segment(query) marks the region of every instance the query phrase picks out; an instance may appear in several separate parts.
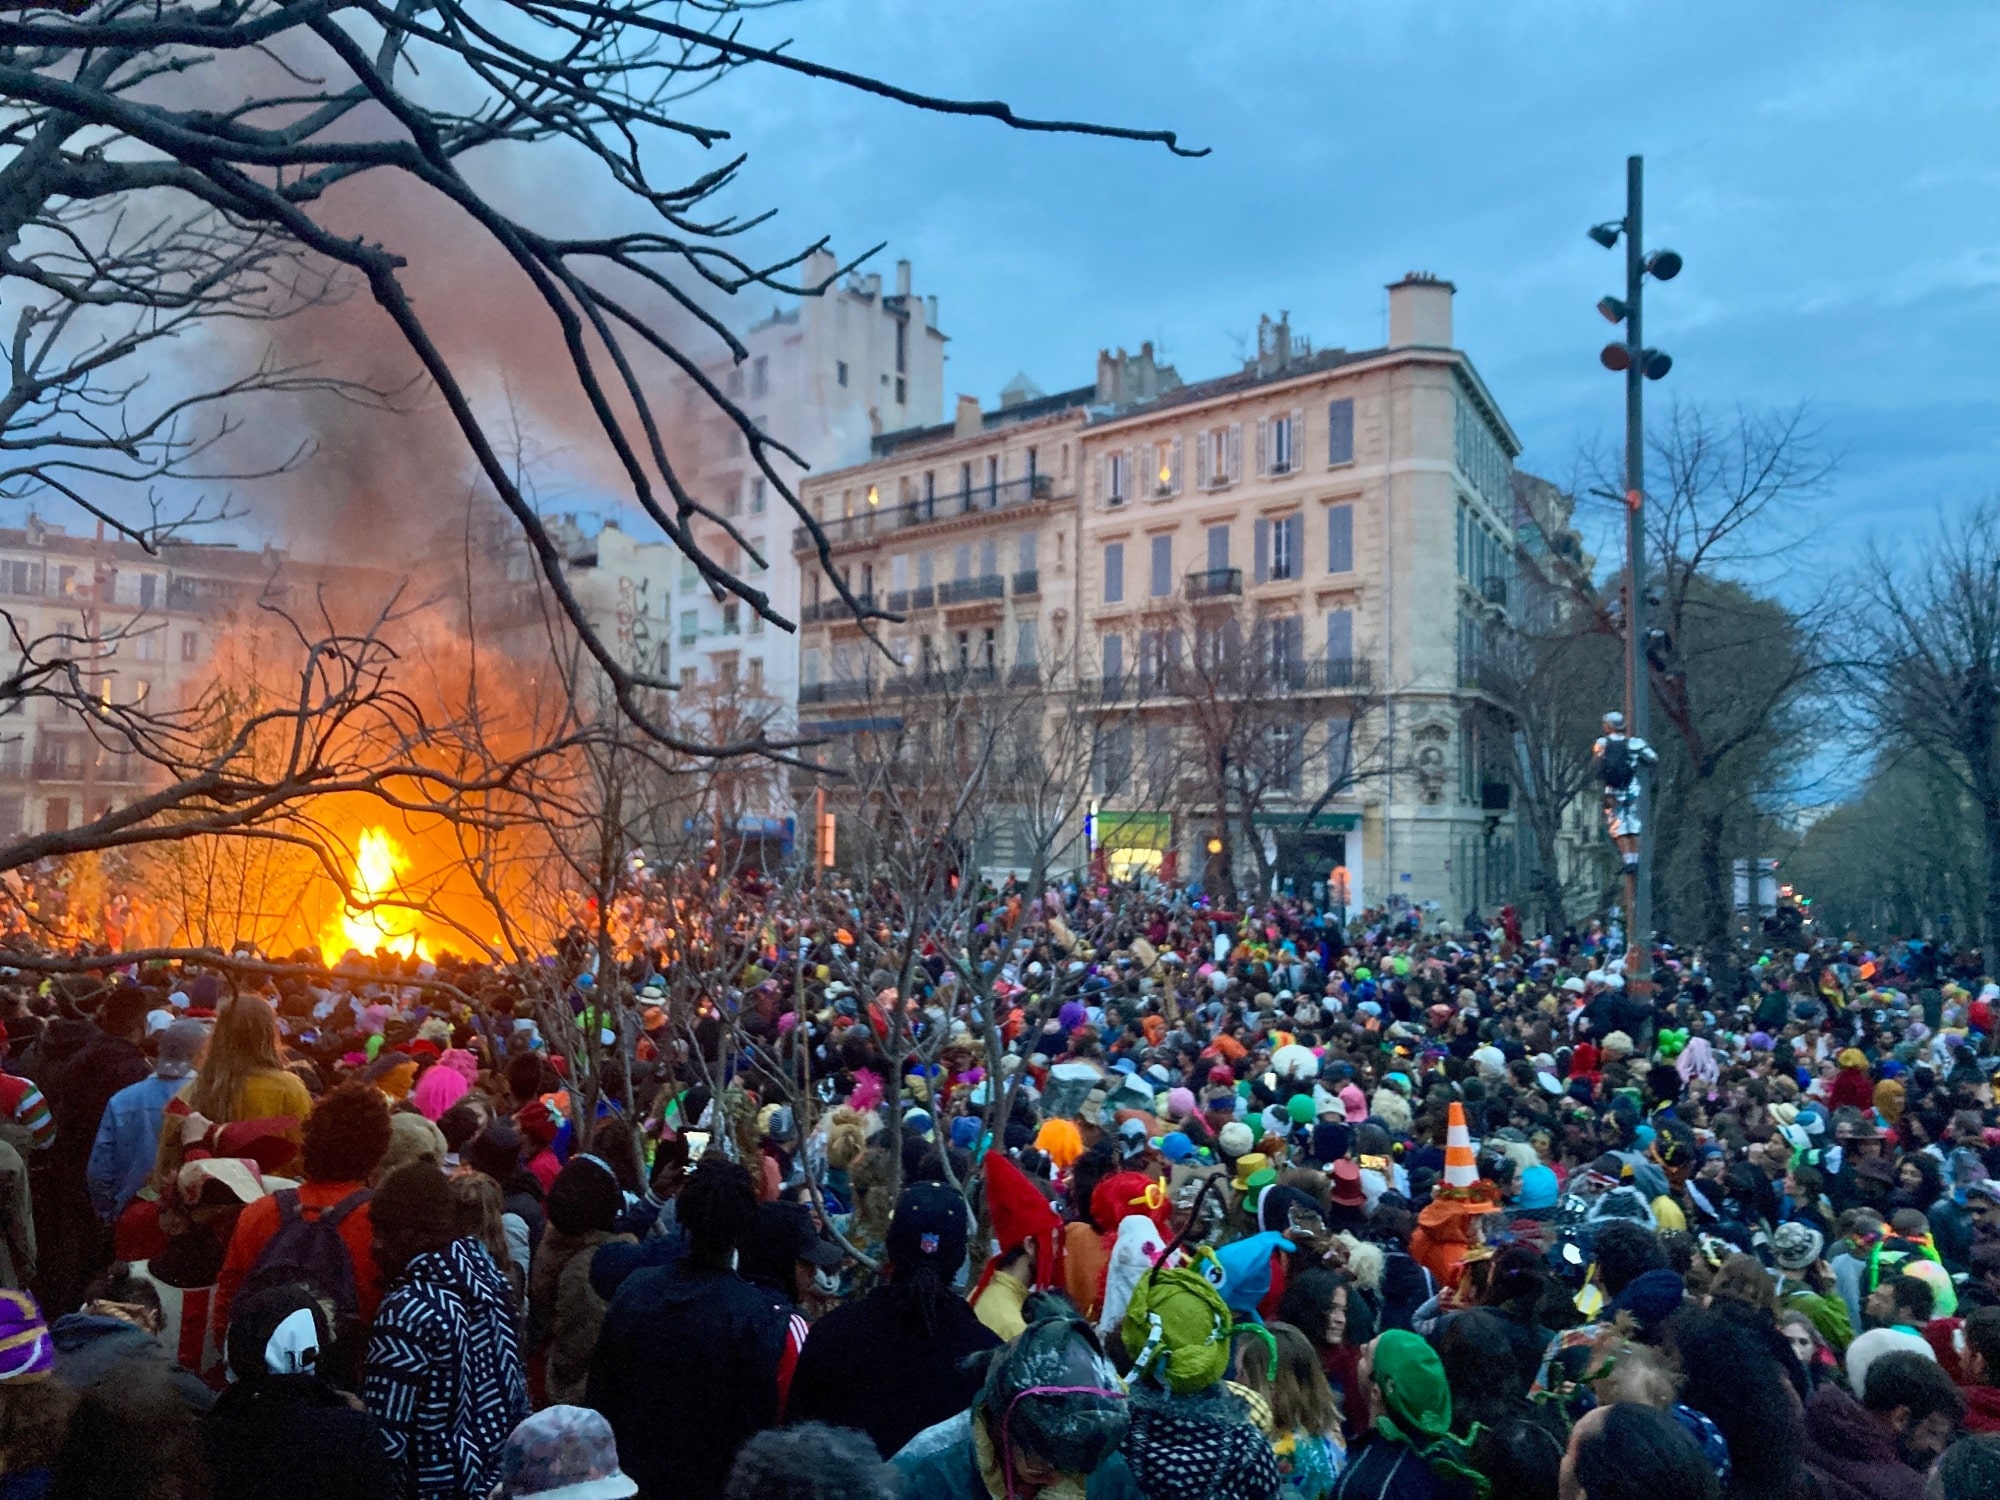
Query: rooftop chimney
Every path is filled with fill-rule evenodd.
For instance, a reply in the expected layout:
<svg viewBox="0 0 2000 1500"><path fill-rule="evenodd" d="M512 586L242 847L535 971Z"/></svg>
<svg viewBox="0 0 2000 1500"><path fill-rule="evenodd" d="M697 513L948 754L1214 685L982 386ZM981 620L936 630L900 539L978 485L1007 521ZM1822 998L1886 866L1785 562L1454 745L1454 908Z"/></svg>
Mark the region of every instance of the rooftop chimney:
<svg viewBox="0 0 2000 1500"><path fill-rule="evenodd" d="M1101 349L1097 361L1096 405L1119 406L1150 400L1165 392L1180 387L1181 381L1173 366L1157 364L1153 343L1143 342L1137 355L1128 355L1122 347L1115 352Z"/></svg>
<svg viewBox="0 0 2000 1500"><path fill-rule="evenodd" d="M1389 348L1418 347L1453 348L1452 307L1455 285L1427 272L1411 271L1402 280L1389 286Z"/></svg>
<svg viewBox="0 0 2000 1500"><path fill-rule="evenodd" d="M954 425L954 436L961 437L975 436L984 431L980 403L977 396L962 394L957 397Z"/></svg>
<svg viewBox="0 0 2000 1500"><path fill-rule="evenodd" d="M911 294L912 274L911 262L906 259L899 259L896 263L895 285L897 296L906 298Z"/></svg>

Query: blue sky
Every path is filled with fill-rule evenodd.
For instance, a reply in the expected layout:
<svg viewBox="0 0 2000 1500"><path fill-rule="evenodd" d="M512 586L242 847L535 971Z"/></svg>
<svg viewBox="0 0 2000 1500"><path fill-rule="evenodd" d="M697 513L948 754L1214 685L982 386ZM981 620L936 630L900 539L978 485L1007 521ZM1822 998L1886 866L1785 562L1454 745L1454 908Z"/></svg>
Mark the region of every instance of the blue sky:
<svg viewBox="0 0 2000 1500"><path fill-rule="evenodd" d="M844 253L886 239L880 269L908 256L953 340L946 389L992 399L1017 369L1051 389L1089 379L1098 346L1156 339L1188 378L1228 369L1260 313L1286 309L1317 345L1372 346L1384 335L1385 283L1416 267L1456 281L1458 333L1526 442L1524 465L1562 476L1578 444L1616 431L1620 387L1594 359L1608 332L1592 304L1619 284L1622 264L1584 238L1585 226L1621 212L1625 155L1647 156L1649 242L1681 250L1688 270L1649 298L1648 337L1677 361L1660 394L1719 406L1807 404L1842 463L1815 530L1838 552L1991 492L2000 448L2000 161L1993 152L2000 101L2000 8L1974 5L1507 3L1053 0L812 0L751 19L756 38L792 37L798 52L936 93L1007 100L1023 113L1173 128L1214 154L1189 162L1153 146L1014 132L988 122L926 116L838 88L755 71L688 102L691 116L728 127L751 158L730 207L783 209L760 242L771 249L829 232Z"/></svg>

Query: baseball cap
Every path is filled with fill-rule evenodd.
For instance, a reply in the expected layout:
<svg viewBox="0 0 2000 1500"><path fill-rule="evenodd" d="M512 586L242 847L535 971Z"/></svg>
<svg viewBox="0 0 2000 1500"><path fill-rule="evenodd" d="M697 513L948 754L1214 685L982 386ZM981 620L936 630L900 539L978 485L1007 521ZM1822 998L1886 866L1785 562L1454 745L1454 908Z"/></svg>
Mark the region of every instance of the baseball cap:
<svg viewBox="0 0 2000 1500"><path fill-rule="evenodd" d="M968 1234L966 1201L962 1195L940 1182L916 1182L904 1189L897 1202L888 1231L886 1249L892 1263L906 1267L933 1265L948 1278L955 1274L965 1259Z"/></svg>
<svg viewBox="0 0 2000 1500"><path fill-rule="evenodd" d="M801 1203L773 1203L763 1205L759 1211L770 1217L790 1239L793 1256L819 1270L834 1270L845 1261L845 1252L838 1243L821 1235L809 1207Z"/></svg>
<svg viewBox="0 0 2000 1500"><path fill-rule="evenodd" d="M186 1078L192 1074L207 1039L208 1029L203 1023L191 1020L176 1020L160 1032L154 1071L155 1076L168 1079Z"/></svg>

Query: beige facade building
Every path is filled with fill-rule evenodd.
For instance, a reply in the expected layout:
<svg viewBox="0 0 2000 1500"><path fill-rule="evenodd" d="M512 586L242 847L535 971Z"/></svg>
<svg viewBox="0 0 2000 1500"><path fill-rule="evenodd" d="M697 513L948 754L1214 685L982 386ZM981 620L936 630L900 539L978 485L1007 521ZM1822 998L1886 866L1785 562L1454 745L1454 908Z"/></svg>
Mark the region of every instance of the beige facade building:
<svg viewBox="0 0 2000 1500"><path fill-rule="evenodd" d="M187 706L208 683L227 620L261 602L285 605L297 583L283 552L216 545L166 543L155 555L126 540L73 535L31 513L22 528L0 528L0 602L18 638L8 670L21 670L25 642L37 661L73 659L80 682L92 696L163 712ZM161 772L130 750L108 746L68 705L29 695L0 705L0 837L66 829L131 801L158 784Z"/></svg>
<svg viewBox="0 0 2000 1500"><path fill-rule="evenodd" d="M1390 341L1380 350L1310 350L1282 318L1262 325L1257 357L1235 374L1188 385L1142 356L1102 356L1096 385L980 413L967 397L952 428L877 438L869 462L806 482L848 586L909 620L883 629L892 660L884 663L829 588L815 600L809 562L799 697L801 724L830 734L880 719L887 683L933 670L1039 674L1051 713L1092 717L1088 821L1067 853L1079 864L1086 850L1113 876L1146 871L1214 879L1226 861L1237 889L1271 882L1352 908L1392 901L1435 906L1449 922L1512 892L1514 836L1503 762L1510 746L1482 669L1483 641L1506 620L1518 541L1512 475L1519 443L1468 357L1453 345L1451 283L1414 274L1390 288ZM1019 866L1001 842L983 861L990 871Z"/></svg>

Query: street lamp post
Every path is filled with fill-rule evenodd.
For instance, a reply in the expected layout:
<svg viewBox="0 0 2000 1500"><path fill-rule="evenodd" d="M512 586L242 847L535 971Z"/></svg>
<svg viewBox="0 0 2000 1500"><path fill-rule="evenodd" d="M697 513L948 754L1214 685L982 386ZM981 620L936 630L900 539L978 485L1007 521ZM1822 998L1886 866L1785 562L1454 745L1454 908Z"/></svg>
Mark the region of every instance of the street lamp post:
<svg viewBox="0 0 2000 1500"><path fill-rule="evenodd" d="M1623 219L1593 226L1589 236L1608 250L1624 238L1626 283L1624 300L1606 296L1597 305L1608 321L1625 324L1625 339L1606 345L1599 357L1607 369L1624 374L1626 401L1624 504L1626 521L1624 732L1636 741L1645 744L1650 696L1645 650L1647 638L1645 584L1643 381L1662 379L1672 367L1670 355L1644 346L1642 326L1643 294L1646 277L1670 281L1681 270L1682 258L1670 249L1646 253L1643 238L1643 160L1635 154L1627 161L1627 209ZM1639 976L1652 931L1651 877L1653 841L1639 833L1635 858L1627 856L1624 866L1628 969Z"/></svg>

